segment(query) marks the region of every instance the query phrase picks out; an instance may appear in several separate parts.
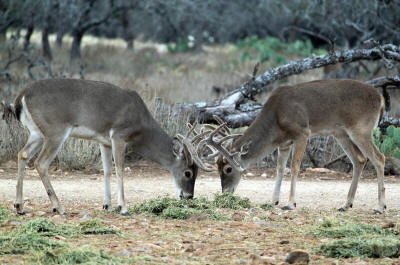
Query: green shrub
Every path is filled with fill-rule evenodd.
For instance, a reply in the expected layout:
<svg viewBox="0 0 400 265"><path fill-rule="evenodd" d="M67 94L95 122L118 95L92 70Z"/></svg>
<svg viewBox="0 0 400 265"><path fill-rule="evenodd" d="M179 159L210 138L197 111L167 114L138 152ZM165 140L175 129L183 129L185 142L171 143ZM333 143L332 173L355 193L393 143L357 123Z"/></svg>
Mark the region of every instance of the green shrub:
<svg viewBox="0 0 400 265"><path fill-rule="evenodd" d="M79 225L80 233L85 234L116 234L120 233L120 230L118 229L107 226L101 223L101 221L97 219L89 219L91 220L81 222Z"/></svg>
<svg viewBox="0 0 400 265"><path fill-rule="evenodd" d="M375 144L379 149L386 156L391 156L400 159L400 128L397 128L391 125L391 126L387 127L386 132L386 134L384 134L378 129L375 130L373 135Z"/></svg>
<svg viewBox="0 0 400 265"><path fill-rule="evenodd" d="M9 212L4 208L0 206L0 221L6 220L8 218L9 214Z"/></svg>
<svg viewBox="0 0 400 265"><path fill-rule="evenodd" d="M318 49L314 49L310 40L304 41L298 40L292 43L283 43L277 38L272 37L268 37L263 39L259 39L256 35L237 41L236 46L237 50L239 50L241 54L240 57L240 62L244 63L247 60L255 60L263 62L270 61L277 65L282 65L288 62L286 56L294 55L304 57L308 57L314 54L321 55L327 52L324 50Z"/></svg>

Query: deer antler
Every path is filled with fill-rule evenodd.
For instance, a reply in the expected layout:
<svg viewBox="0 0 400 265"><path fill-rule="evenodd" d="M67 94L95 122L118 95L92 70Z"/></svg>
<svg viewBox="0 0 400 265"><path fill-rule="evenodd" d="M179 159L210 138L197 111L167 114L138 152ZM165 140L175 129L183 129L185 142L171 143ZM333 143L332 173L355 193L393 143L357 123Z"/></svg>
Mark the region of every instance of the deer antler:
<svg viewBox="0 0 400 265"><path fill-rule="evenodd" d="M214 170L213 168L207 167L199 157L198 154L193 146L193 142L198 142L199 140L200 139L206 135L206 133L200 133L200 134L195 131L195 127L197 126L197 122L192 125L188 124L189 130L185 136L178 134L177 137L182 143L184 150L184 152L186 159L190 165L194 162L202 169L208 172L210 172ZM189 137L192 132L195 136L190 142Z"/></svg>
<svg viewBox="0 0 400 265"><path fill-rule="evenodd" d="M230 139L232 139L242 136L238 134L232 134L226 124L219 119L217 119L215 115L214 118L221 124L213 130L205 131L208 133L208 137L200 141L197 147L197 153L203 150L204 146L211 147L219 152L217 154L213 153L212 155L215 156L219 154L223 155L228 161L228 162L240 172L245 171L235 159L235 156L237 156L238 152L232 153L227 150L223 145L223 143ZM221 139L217 140L214 139L217 134L219 134L223 136ZM222 129L226 130L228 134L222 133L221 132Z"/></svg>

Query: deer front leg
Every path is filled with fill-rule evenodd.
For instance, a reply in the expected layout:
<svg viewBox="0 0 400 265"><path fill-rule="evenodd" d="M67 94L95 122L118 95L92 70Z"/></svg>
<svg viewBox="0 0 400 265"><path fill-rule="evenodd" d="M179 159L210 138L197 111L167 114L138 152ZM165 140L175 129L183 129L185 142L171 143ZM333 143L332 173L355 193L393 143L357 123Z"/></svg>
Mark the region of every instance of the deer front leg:
<svg viewBox="0 0 400 265"><path fill-rule="evenodd" d="M294 143L291 165L291 185L290 190L289 201L287 206L282 207L283 210L293 210L296 206L295 198L296 190L296 182L300 167L300 166L307 142L307 137L296 140Z"/></svg>
<svg viewBox="0 0 400 265"><path fill-rule="evenodd" d="M279 204L279 200L281 185L284 174L284 172L290 152L290 146L288 147L280 147L278 150L277 169L277 173L274 191L272 201L273 205L277 205Z"/></svg>
<svg viewBox="0 0 400 265"><path fill-rule="evenodd" d="M35 133L31 133L27 142L23 149L18 153L18 178L16 190L16 201L15 206L17 213L22 215L25 214L23 207L23 181L25 166L30 160L39 150L44 140L39 135Z"/></svg>
<svg viewBox="0 0 400 265"><path fill-rule="evenodd" d="M129 215L125 202L124 193L124 187L123 180L124 170L123 165L124 167L125 153L126 144L123 140L119 139L112 139L112 147L114 159L116 170L118 189L118 209L122 215Z"/></svg>
<svg viewBox="0 0 400 265"><path fill-rule="evenodd" d="M112 210L111 196L111 187L110 180L112 172L112 148L109 146L105 146L107 145L100 144L100 146L102 161L104 173L105 181L105 189L104 200L103 209L106 210Z"/></svg>

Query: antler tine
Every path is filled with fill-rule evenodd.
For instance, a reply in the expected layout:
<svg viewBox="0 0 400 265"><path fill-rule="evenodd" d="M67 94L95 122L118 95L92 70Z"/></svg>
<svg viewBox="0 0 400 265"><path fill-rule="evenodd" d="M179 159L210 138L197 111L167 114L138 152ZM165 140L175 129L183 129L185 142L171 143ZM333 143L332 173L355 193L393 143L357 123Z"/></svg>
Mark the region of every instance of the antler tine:
<svg viewBox="0 0 400 265"><path fill-rule="evenodd" d="M198 123L197 121L195 122L194 123L192 126L190 123L187 123L187 125L189 129L189 130L186 135L186 138L188 138L193 131L195 135L199 134L195 131L195 129Z"/></svg>
<svg viewBox="0 0 400 265"><path fill-rule="evenodd" d="M213 115L213 117L217 122L220 125L224 124L225 125L224 128L227 133L227 134L231 134L230 128L226 125L228 124L218 116L217 115Z"/></svg>
<svg viewBox="0 0 400 265"><path fill-rule="evenodd" d="M217 142L214 141L214 137L226 124L224 123L219 126L213 131L212 131L206 139L204 139L199 143L198 147L200 147L205 144L209 145L215 148L216 149L230 162L231 166L235 167L238 171L242 172L244 170L240 165L234 158L234 157L237 153L232 154L222 146L222 141L220 140ZM228 136L224 137L225 138L229 139L234 137L229 135L229 138L227 138Z"/></svg>

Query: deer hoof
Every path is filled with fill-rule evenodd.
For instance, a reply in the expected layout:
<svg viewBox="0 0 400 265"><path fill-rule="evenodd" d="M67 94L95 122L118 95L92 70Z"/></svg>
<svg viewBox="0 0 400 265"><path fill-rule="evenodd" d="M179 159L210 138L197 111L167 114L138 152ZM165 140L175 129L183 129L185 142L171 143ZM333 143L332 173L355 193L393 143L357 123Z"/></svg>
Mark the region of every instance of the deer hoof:
<svg viewBox="0 0 400 265"><path fill-rule="evenodd" d="M125 216L129 216L132 215L128 212L121 212L121 215Z"/></svg>
<svg viewBox="0 0 400 265"><path fill-rule="evenodd" d="M24 215L27 213L24 211L17 211L17 214L20 215Z"/></svg>
<svg viewBox="0 0 400 265"><path fill-rule="evenodd" d="M378 215L383 214L383 211L376 209L374 209L374 214L380 214Z"/></svg>
<svg viewBox="0 0 400 265"><path fill-rule="evenodd" d="M338 210L338 211L343 212L347 211L348 208L344 206L342 208L341 206Z"/></svg>
<svg viewBox="0 0 400 265"><path fill-rule="evenodd" d="M105 204L102 206L103 210L111 210L112 208L110 205L106 204Z"/></svg>
<svg viewBox="0 0 400 265"><path fill-rule="evenodd" d="M274 204L274 205L278 205L279 203L279 201L275 201Z"/></svg>

